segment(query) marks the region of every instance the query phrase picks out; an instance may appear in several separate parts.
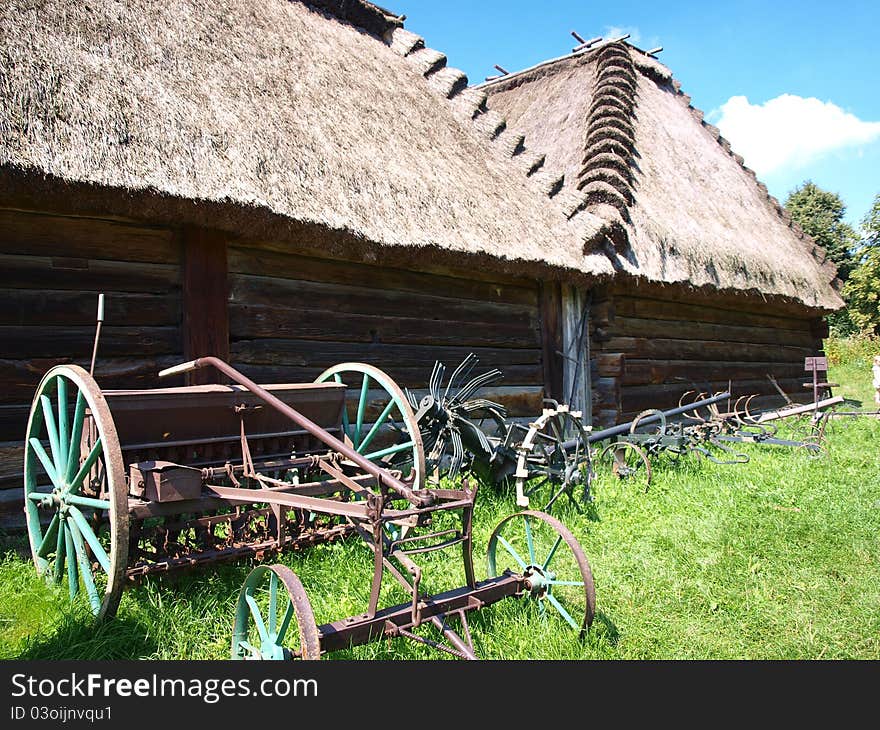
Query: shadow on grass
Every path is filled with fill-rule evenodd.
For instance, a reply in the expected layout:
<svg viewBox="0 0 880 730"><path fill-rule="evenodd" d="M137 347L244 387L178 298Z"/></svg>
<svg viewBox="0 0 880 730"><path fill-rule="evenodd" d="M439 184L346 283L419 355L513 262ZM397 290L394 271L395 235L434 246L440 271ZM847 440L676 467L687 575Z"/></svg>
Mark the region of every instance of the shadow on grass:
<svg viewBox="0 0 880 730"><path fill-rule="evenodd" d="M94 660L137 659L154 653L158 647L146 628L139 622L126 616L100 622L91 617L71 612L63 617L50 633L43 633L26 638L17 659L59 660L63 659Z"/></svg>
<svg viewBox="0 0 880 730"><path fill-rule="evenodd" d="M618 645L620 638L620 633L616 625L607 613L600 610L596 612L593 623L590 629L591 638L598 642L604 642L613 648Z"/></svg>

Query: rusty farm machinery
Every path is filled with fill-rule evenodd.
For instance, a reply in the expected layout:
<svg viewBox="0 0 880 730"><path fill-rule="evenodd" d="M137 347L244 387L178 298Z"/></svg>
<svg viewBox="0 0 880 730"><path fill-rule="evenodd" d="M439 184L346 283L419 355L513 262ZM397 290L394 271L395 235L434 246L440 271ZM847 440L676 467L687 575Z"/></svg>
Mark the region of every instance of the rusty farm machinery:
<svg viewBox="0 0 880 730"><path fill-rule="evenodd" d="M205 357L164 370L162 375L175 375L206 367L220 371L232 384L103 391L87 371L75 365L57 365L43 376L32 403L25 442L25 509L32 557L38 571L52 583L67 586L72 598L82 591L96 617L113 616L126 583L142 576L239 558L262 561L248 576L238 598L233 630L232 657L249 659L318 658L324 653L393 636L409 637L460 657L475 657L466 614L507 597L529 598L577 632L587 631L595 612L595 594L590 566L577 540L557 518L531 509L504 518L488 538L487 577L477 581L473 558L473 516L477 490L465 480L453 489L426 484L427 470L419 425L405 395L385 373L366 364L346 363L330 368L313 383L259 386L219 358ZM372 551L373 577L366 611L318 626L302 581L286 566L268 563L278 552L350 536L358 537ZM419 555L457 547L463 562L465 584L433 595L424 591ZM402 605L380 606L380 586L386 573L394 577L409 598ZM433 641L414 632L423 624L435 625L441 638Z"/></svg>

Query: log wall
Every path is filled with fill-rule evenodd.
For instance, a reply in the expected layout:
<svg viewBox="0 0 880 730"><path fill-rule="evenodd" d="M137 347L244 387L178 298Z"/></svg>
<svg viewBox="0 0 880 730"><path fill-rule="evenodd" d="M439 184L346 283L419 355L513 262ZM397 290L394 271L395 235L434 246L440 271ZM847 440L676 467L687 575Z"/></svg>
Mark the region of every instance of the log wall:
<svg viewBox="0 0 880 730"><path fill-rule="evenodd" d="M635 292L622 287L595 293L592 310L594 412L601 427L627 421L646 408L674 408L685 390L714 391L725 390L730 380L735 395L756 393L763 397L754 404L782 402L767 374L772 375L791 399L805 401L811 396L804 388L804 358L821 352L823 337L827 335L823 321L818 317L808 318L759 302L749 304L720 299L702 299L683 290L660 289Z"/></svg>

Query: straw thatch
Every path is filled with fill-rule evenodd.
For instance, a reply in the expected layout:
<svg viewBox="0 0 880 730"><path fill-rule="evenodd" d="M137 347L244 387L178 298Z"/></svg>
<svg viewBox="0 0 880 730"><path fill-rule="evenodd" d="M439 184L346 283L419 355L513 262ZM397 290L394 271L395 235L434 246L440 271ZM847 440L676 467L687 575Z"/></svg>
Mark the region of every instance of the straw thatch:
<svg viewBox="0 0 880 730"><path fill-rule="evenodd" d="M781 297L815 309L833 310L842 307L836 270L821 248L807 237L734 154L715 128L705 123L663 65L629 45L617 42L538 66L479 86L489 94L489 107L505 115L511 125L543 145L549 164L565 175L566 184L586 194L587 210L623 225L628 239L618 247L617 266L623 271L653 281L752 293L768 298Z"/></svg>
<svg viewBox="0 0 880 730"><path fill-rule="evenodd" d="M163 209L185 217L202 206L201 221L253 237L268 229L278 236L288 227L301 240L310 228L338 231L347 248L375 258L378 250L395 260L482 260L500 268L537 277L580 277L613 273L609 259L591 251L611 227L584 210L582 194L558 194L562 180L542 170L542 160L468 89L466 79L385 11L355 0L315 0L319 8L284 0L139 0L87 2L64 0L7 0L0 12L0 199L14 189L39 191L41 184L83 195L95 209L102 193L113 193L122 213L147 216ZM150 202L141 212L135 201Z"/></svg>

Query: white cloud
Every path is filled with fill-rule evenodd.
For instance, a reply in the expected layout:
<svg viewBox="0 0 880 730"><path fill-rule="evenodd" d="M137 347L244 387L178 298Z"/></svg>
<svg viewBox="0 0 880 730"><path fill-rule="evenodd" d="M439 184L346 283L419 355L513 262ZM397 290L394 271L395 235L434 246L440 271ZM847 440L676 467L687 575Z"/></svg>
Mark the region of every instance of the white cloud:
<svg viewBox="0 0 880 730"><path fill-rule="evenodd" d="M751 104L745 96L734 96L720 107L720 117L713 112L710 118L718 117L716 124L732 146L759 175L771 173L786 167L800 168L835 150L871 143L880 138L880 122L863 121L832 103L790 94L783 94L762 104Z"/></svg>

